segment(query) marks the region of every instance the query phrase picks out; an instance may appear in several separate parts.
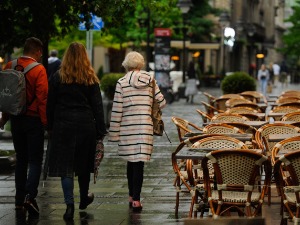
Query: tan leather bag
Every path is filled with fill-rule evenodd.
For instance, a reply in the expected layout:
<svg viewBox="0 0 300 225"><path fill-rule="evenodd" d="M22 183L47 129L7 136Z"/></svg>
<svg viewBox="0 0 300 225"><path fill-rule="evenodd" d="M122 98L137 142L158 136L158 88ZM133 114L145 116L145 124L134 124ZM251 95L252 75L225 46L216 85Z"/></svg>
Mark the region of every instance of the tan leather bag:
<svg viewBox="0 0 300 225"><path fill-rule="evenodd" d="M153 126L153 135L160 136L164 135L163 134L164 128L164 124L162 118L162 112L159 106L159 105L158 101L155 98L155 89L156 83L154 79L153 78L152 84L153 100L152 111L151 118L152 116Z"/></svg>

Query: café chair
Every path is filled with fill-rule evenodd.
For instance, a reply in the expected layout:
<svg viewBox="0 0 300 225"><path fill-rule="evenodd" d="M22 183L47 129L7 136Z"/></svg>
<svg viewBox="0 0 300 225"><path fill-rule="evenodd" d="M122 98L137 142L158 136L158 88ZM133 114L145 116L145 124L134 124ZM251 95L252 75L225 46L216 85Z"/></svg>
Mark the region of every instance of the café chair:
<svg viewBox="0 0 300 225"><path fill-rule="evenodd" d="M230 134L245 133L244 131L239 129L239 128L229 125L228 125L224 123L219 123L221 124L210 124L206 126L203 128L203 132L209 134Z"/></svg>
<svg viewBox="0 0 300 225"><path fill-rule="evenodd" d="M295 111L297 112L293 112L285 114L281 119L281 121L291 121L300 122L300 111Z"/></svg>
<svg viewBox="0 0 300 225"><path fill-rule="evenodd" d="M279 155L282 155L281 152L285 152L283 153L285 154L298 150L300 150L300 136L296 136L294 137L288 138L281 141L276 144L273 148L271 154L271 161L273 165L274 165L276 161L279 157ZM285 181L287 181L286 179Z"/></svg>
<svg viewBox="0 0 300 225"><path fill-rule="evenodd" d="M204 124L205 123L206 123L210 121L211 119L211 117L206 113L199 109L196 109L196 110L201 117Z"/></svg>
<svg viewBox="0 0 300 225"><path fill-rule="evenodd" d="M238 94L226 94L219 97L220 98L215 99L215 103L216 107L218 110L223 110L224 112L227 108L225 103L227 103L225 102L231 98L238 98L243 99L245 98Z"/></svg>
<svg viewBox="0 0 300 225"><path fill-rule="evenodd" d="M270 183L272 170L270 160L267 156L250 150L216 150L207 154L202 161L202 165L204 177L204 187L207 192L207 196L210 210L214 219L220 218L222 216L230 216L237 213L239 217L244 217L251 218L260 215L265 193ZM209 163L212 163L214 171L216 185L215 189L211 188L212 184L211 185ZM265 175L263 182L257 185L257 177L260 176L262 169ZM194 197L197 198L197 190Z"/></svg>
<svg viewBox="0 0 300 225"><path fill-rule="evenodd" d="M203 129L192 123L179 117L177 117L173 116L171 119L172 121L175 125L177 129L179 141L182 142L184 140L184 136L188 133L192 133L199 132L199 130L202 134L203 130Z"/></svg>
<svg viewBox="0 0 300 225"><path fill-rule="evenodd" d="M263 150L263 154L271 158L273 147L279 142L273 142L269 141L268 136L271 134L294 134L299 133L300 129L300 128L289 124L281 124L275 123L277 124L268 124L261 127L256 131L255 137L255 141L256 143L258 148ZM268 205L272 204L271 203L271 186L269 186L268 189Z"/></svg>
<svg viewBox="0 0 300 225"><path fill-rule="evenodd" d="M196 142L202 139L209 137L216 136L221 136L217 134L202 134L204 135L200 135L187 139L179 144L176 149L172 154L172 164L174 172L176 175L175 179L173 184L176 189L176 199L175 212L175 216L178 217L178 213L180 196L181 193L189 193L193 197L195 190L196 186L195 185L195 177L199 178L203 180L202 172L202 168L197 168L196 171L196 176L193 169L192 168L193 164L193 160L189 159L185 160L176 159L176 154L182 150L182 149L188 145L191 146ZM197 188L200 189L204 190L202 185L198 185ZM189 147L192 148L194 147Z"/></svg>
<svg viewBox="0 0 300 225"><path fill-rule="evenodd" d="M214 102L217 97L214 96L206 92L202 92L207 98L208 102L210 105L214 105Z"/></svg>
<svg viewBox="0 0 300 225"><path fill-rule="evenodd" d="M300 214L299 210L300 200L299 184L300 176L300 150L294 152L288 153L281 156L276 161L274 165L274 169L273 171L277 188L280 190L281 200L281 224L288 224L288 219L292 220L294 224L300 224ZM289 173L288 184L285 180L286 178L285 173Z"/></svg>
<svg viewBox="0 0 300 225"><path fill-rule="evenodd" d="M294 107L290 106L278 106L274 108L268 113L281 113L285 114L293 112L299 111L299 108ZM281 120L281 117L273 117L269 115L266 115L266 121L270 121L271 117L274 121L278 121Z"/></svg>
<svg viewBox="0 0 300 225"><path fill-rule="evenodd" d="M229 113L241 114L246 113L258 113L258 111L252 108L244 107L233 107L228 109L224 112Z"/></svg>
<svg viewBox="0 0 300 225"><path fill-rule="evenodd" d="M241 122L250 121L247 117L237 114L221 113L214 115L211 120L211 122L223 123L230 122Z"/></svg>
<svg viewBox="0 0 300 225"><path fill-rule="evenodd" d="M206 112L208 116L213 117L215 114L225 112L222 110L220 110L209 104L203 101L201 101L202 104L205 108Z"/></svg>
<svg viewBox="0 0 300 225"><path fill-rule="evenodd" d="M229 99L225 102L225 104L226 108L230 108L235 107L236 104L243 103L251 103L253 102L244 98L231 98Z"/></svg>
<svg viewBox="0 0 300 225"><path fill-rule="evenodd" d="M187 167L187 175L188 173L190 183L194 183L195 189L197 192L197 196L193 195L192 197L190 210L189 215L191 217L194 211L194 216L197 217L197 212L201 211L201 218L203 215L203 208L199 206L203 206L206 202L205 195L203 192L203 173L200 160L192 160L190 166ZM204 138L193 143L192 148L212 150L215 149L248 149L247 145L241 141L237 139L230 137L222 135L217 136L213 136ZM213 180L214 175L214 171L212 165L210 168L210 179Z"/></svg>
<svg viewBox="0 0 300 225"><path fill-rule="evenodd" d="M280 104L279 106L286 106L295 107L299 109L300 109L300 101L296 101L298 102L289 102Z"/></svg>
<svg viewBox="0 0 300 225"><path fill-rule="evenodd" d="M295 96L291 97L279 97L275 102L278 104L287 103L300 101L300 96L298 97Z"/></svg>
<svg viewBox="0 0 300 225"><path fill-rule="evenodd" d="M251 108L259 112L264 112L265 109L261 108L258 104L254 103L239 103L234 105L236 106L234 107L246 107Z"/></svg>
<svg viewBox="0 0 300 225"><path fill-rule="evenodd" d="M267 104L267 100L265 96L261 93L256 91L245 91L241 93L240 94L240 95L247 99L248 99L255 103L261 102L261 101Z"/></svg>

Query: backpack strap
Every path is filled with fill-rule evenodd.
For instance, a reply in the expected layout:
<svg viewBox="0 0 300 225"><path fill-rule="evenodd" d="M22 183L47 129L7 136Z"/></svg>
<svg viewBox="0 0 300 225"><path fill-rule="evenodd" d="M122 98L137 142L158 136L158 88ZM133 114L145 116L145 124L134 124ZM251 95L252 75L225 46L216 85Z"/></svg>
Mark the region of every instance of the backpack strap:
<svg viewBox="0 0 300 225"><path fill-rule="evenodd" d="M26 74L27 73L32 69L40 64L41 63L36 62L32 62L34 63L31 63L27 66L25 67L23 73Z"/></svg>
<svg viewBox="0 0 300 225"><path fill-rule="evenodd" d="M23 73L25 74L29 72L29 71L41 63L35 62L33 62L31 63L24 68ZM18 59L14 59L16 60L12 60L11 69L15 69L15 68L18 64Z"/></svg>
<svg viewBox="0 0 300 225"><path fill-rule="evenodd" d="M19 59L16 59L12 61L11 69L15 69L15 68L17 65L17 60Z"/></svg>

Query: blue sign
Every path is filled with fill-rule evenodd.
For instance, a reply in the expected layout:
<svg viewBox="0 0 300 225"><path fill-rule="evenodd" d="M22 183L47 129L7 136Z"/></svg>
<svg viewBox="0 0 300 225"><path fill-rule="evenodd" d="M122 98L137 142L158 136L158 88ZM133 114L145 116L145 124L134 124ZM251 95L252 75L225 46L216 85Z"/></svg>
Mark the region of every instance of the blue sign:
<svg viewBox="0 0 300 225"><path fill-rule="evenodd" d="M92 17L90 21L90 30L101 30L104 26L104 22L101 17L98 17L94 15L92 15ZM79 25L79 30L83 30L81 31L87 30L86 27L86 26L85 22L81 22ZM80 15L81 18L83 18L83 15Z"/></svg>

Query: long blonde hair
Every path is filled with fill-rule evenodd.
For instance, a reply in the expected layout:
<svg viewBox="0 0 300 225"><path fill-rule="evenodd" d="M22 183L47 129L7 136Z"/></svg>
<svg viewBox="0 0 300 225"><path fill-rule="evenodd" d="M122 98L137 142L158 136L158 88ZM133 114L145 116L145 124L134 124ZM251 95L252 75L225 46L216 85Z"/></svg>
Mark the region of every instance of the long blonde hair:
<svg viewBox="0 0 300 225"><path fill-rule="evenodd" d="M70 84L75 83L87 85L91 85L96 83L100 83L98 78L94 71L88 58L85 46L77 42L74 42L70 44L68 48L65 52L62 61L61 67L59 73L60 71L60 78L62 83Z"/></svg>

